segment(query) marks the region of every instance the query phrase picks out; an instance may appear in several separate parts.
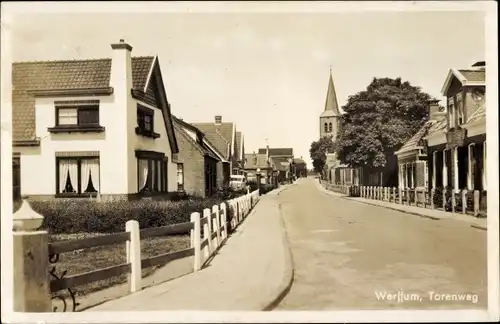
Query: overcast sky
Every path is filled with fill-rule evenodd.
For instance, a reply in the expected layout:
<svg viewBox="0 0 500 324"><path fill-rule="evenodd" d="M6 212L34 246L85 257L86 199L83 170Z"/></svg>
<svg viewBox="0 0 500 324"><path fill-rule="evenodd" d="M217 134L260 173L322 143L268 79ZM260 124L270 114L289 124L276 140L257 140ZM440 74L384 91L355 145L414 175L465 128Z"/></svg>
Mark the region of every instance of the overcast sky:
<svg viewBox="0 0 500 324"><path fill-rule="evenodd" d="M311 165L308 151L311 142L319 137L319 116L324 108L330 64L340 106L344 105L348 96L366 88L373 77L401 77L441 100L440 91L450 67L465 68L485 58L484 13L477 12L372 12L368 13L225 13L43 14L18 17L12 25L13 59L19 61L98 58L111 56L110 44L124 38L133 48L132 55L138 56L158 54L166 90L174 114L188 122L213 121L215 115L222 115L224 121L233 121L244 135L247 154L264 146L266 137L271 147L293 147L297 158L301 156Z"/></svg>

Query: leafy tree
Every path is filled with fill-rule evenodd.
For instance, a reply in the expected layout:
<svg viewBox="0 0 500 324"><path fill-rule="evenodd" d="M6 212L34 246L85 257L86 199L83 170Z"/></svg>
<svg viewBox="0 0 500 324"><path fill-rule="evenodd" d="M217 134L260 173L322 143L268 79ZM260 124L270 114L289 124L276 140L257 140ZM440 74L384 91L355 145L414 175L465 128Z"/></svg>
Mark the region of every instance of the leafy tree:
<svg viewBox="0 0 500 324"><path fill-rule="evenodd" d="M309 152L313 163L314 171L321 173L323 169L326 162L326 153L335 153L335 148L332 136L326 136L321 138L317 141L312 142Z"/></svg>
<svg viewBox="0 0 500 324"><path fill-rule="evenodd" d="M398 149L414 134L419 130L428 119L428 112L429 108L428 101L431 97L418 87L413 86L408 82L402 82L400 78L393 79L389 78L374 78L367 89L349 97L347 103L342 109L346 112L341 119L341 126L335 142L335 150L342 163L355 167L384 168L389 158L393 158L394 152Z"/></svg>

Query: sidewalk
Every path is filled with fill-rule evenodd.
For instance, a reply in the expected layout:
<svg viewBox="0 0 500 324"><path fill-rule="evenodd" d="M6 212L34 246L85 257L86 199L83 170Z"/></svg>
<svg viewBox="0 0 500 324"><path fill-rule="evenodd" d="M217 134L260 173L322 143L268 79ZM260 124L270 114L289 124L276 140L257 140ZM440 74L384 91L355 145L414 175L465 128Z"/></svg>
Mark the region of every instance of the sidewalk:
<svg viewBox="0 0 500 324"><path fill-rule="evenodd" d="M268 310L276 301L289 287L293 278L293 266L290 258L279 208L276 196L267 194L261 197L260 201L250 214L230 237L207 266L200 271L175 279L105 303L85 311L148 311L171 310L251 311Z"/></svg>
<svg viewBox="0 0 500 324"><path fill-rule="evenodd" d="M435 220L448 219L466 222L472 227L484 230L487 230L487 218L477 218L473 216L459 213L444 212L439 210L420 207L397 204L392 202L383 201L357 197L348 197L347 195L333 192L326 189L319 183L317 183L319 190L330 195L363 203L395 210L422 217L430 218Z"/></svg>

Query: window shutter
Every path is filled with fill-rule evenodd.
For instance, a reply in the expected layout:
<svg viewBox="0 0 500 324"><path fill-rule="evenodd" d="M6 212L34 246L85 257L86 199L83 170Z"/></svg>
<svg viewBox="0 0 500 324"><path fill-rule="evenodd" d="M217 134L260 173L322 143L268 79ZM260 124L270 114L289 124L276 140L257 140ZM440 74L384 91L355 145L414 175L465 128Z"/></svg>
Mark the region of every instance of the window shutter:
<svg viewBox="0 0 500 324"><path fill-rule="evenodd" d="M419 187L421 188L426 186L426 161L417 161L416 164L416 186L414 187Z"/></svg>

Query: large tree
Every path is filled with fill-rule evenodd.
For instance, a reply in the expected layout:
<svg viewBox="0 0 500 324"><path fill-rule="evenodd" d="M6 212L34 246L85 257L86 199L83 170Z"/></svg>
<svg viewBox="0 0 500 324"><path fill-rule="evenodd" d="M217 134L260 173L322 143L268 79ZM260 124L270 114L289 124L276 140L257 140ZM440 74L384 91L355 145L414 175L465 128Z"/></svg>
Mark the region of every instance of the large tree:
<svg viewBox="0 0 500 324"><path fill-rule="evenodd" d="M408 82L402 82L400 78L393 79L389 78L374 78L367 89L349 97L346 105L341 108L346 112L341 119L341 127L335 142L335 149L341 162L354 167L366 166L372 168L381 168L386 165L388 157L393 156L394 152L402 146L414 133L418 131L428 119L428 112L429 108L428 101L431 97L422 91L419 87L413 86Z"/></svg>
<svg viewBox="0 0 500 324"><path fill-rule="evenodd" d="M309 150L313 165L315 171L319 173L323 171L324 166L326 162L326 153L335 153L335 148L332 136L326 136L321 138L317 141L312 142Z"/></svg>

